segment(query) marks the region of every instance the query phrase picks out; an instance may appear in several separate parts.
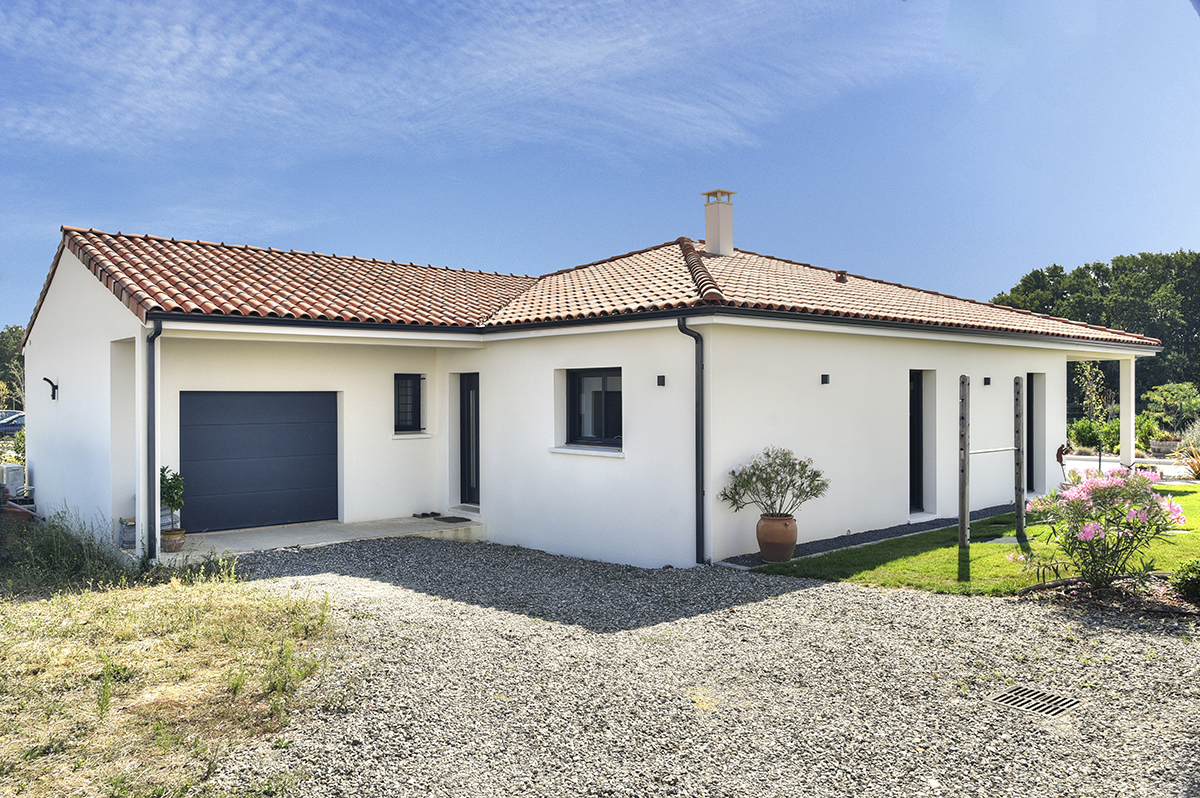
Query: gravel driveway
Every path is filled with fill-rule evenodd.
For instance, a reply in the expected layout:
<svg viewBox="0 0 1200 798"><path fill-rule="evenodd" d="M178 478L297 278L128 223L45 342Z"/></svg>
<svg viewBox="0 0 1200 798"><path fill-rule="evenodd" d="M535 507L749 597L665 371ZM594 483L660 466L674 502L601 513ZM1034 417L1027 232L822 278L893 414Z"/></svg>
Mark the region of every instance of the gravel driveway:
<svg viewBox="0 0 1200 798"><path fill-rule="evenodd" d="M281 588L330 594L345 641L333 667L315 687L315 707L287 728L288 748L256 743L225 761L213 781L222 789L245 788L281 771L301 776L296 795L603 796L1200 796L1200 633L1194 619L1132 619L1060 609L1036 601L950 596L758 575L721 568L644 570L489 544L402 538L244 556L241 567ZM998 706L984 699L1013 681L1085 700L1085 705L1054 720Z"/></svg>

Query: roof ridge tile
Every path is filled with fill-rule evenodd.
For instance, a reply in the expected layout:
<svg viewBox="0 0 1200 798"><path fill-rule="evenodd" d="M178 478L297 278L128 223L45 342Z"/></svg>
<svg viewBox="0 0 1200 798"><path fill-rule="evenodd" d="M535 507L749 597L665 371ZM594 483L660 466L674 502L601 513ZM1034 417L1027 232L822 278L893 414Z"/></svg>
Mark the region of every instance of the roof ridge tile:
<svg viewBox="0 0 1200 798"><path fill-rule="evenodd" d="M693 243L689 238L681 236L675 243L679 245L690 275L697 288L701 299L707 302L716 303L726 303L727 299L712 275L703 263Z"/></svg>

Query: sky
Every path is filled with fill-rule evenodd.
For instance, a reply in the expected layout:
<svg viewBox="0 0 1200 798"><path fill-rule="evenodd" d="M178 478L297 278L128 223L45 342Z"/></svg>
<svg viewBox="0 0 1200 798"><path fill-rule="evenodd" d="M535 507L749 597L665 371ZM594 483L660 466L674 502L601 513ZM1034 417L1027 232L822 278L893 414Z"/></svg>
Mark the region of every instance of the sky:
<svg viewBox="0 0 1200 798"><path fill-rule="evenodd" d="M1037 267L1078 265L1134 253L1200 249L1200 1L1182 0L731 0L594 2L476 0L336 3L312 1L39 2L8 0L0 6L0 325L27 323L61 238L60 225L367 257L516 274L543 274L704 232L701 191L733 190L733 243L738 248L985 301Z"/></svg>

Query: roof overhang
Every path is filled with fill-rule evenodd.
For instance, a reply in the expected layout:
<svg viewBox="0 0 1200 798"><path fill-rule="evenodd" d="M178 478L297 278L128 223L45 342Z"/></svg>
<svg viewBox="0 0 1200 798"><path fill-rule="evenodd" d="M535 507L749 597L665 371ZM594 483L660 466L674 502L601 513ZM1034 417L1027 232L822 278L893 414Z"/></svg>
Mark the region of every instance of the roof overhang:
<svg viewBox="0 0 1200 798"><path fill-rule="evenodd" d="M1164 347L1145 343L1095 340L1039 334L773 310L719 306L694 307L487 327L464 327L355 322L330 320L150 312L147 321L162 321L165 336L241 340L311 341L318 339L331 342L472 348L482 348L487 341L584 332L601 325L640 328L674 325L675 318L687 317L734 325L933 340L1029 346L1069 351L1069 359L1078 360L1154 356Z"/></svg>

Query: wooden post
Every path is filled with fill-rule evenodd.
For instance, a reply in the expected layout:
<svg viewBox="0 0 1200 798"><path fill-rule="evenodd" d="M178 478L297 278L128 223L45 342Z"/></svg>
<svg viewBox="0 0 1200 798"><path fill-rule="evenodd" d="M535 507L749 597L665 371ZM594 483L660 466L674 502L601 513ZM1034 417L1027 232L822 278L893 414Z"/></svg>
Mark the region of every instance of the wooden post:
<svg viewBox="0 0 1200 798"><path fill-rule="evenodd" d="M970 581L970 558L969 554L970 538L970 377L962 374L960 378L959 439L959 562L958 577L959 581Z"/></svg>
<svg viewBox="0 0 1200 798"><path fill-rule="evenodd" d="M1014 378L1014 484L1015 530L1018 543L1022 545L1026 544L1025 531L1025 498L1026 481L1025 477L1026 459L1024 432L1024 386L1022 377L1018 376Z"/></svg>

